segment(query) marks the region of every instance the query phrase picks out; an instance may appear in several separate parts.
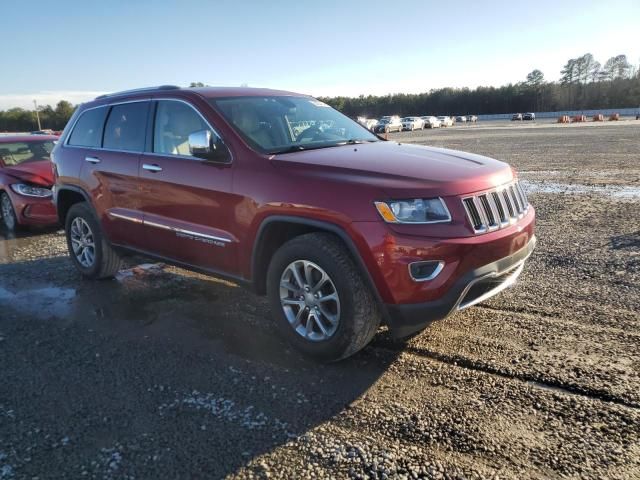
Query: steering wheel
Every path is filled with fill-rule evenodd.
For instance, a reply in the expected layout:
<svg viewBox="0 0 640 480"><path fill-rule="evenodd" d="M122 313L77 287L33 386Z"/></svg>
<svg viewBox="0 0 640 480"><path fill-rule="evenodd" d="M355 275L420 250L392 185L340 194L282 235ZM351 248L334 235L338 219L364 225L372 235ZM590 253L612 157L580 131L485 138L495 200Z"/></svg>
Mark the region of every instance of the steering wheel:
<svg viewBox="0 0 640 480"><path fill-rule="evenodd" d="M311 140L312 141L317 140L318 135L323 133L322 132L322 131L318 126L314 125L310 127L309 127L301 132L296 138L296 141L300 142L303 138L310 138Z"/></svg>

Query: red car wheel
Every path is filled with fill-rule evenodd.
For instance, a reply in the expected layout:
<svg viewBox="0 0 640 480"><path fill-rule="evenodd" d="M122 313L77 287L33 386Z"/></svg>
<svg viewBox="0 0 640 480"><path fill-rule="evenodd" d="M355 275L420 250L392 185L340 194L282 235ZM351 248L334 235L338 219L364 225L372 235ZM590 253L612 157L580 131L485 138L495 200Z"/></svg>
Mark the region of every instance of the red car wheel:
<svg viewBox="0 0 640 480"><path fill-rule="evenodd" d="M0 195L0 213L2 218L2 222L6 230L11 231L9 232L15 231L18 225L17 217L10 199L7 193L3 192Z"/></svg>

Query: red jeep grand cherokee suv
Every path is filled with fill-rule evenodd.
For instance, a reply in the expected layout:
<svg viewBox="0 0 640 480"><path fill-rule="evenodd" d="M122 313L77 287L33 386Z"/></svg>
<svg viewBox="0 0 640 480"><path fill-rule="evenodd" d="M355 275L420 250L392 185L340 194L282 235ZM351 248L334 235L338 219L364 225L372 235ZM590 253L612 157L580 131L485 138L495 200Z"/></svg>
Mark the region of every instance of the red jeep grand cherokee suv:
<svg viewBox="0 0 640 480"><path fill-rule="evenodd" d="M88 278L108 278L118 271L123 252L137 252L194 270L232 279L268 297L281 332L301 351L325 361L339 360L364 348L384 321L398 338L411 335L435 320L488 298L515 282L535 244L533 211L511 168L505 163L477 155L383 140L315 98L288 92L245 88L182 88L166 86L102 96L78 108L52 153L56 177L55 196L59 217L65 225L70 255L79 271Z"/></svg>

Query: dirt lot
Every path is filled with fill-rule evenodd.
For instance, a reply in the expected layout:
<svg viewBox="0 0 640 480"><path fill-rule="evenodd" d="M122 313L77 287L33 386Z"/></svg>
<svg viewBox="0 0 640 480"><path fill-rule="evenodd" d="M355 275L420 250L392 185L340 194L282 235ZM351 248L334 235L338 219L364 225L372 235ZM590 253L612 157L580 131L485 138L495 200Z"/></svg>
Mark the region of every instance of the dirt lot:
<svg viewBox="0 0 640 480"><path fill-rule="evenodd" d="M335 365L321 366L302 360L273 334L266 302L233 285L172 268L139 268L121 273L118 280L95 283L81 281L68 260L61 231L32 232L17 238L0 237L0 478L175 478L179 477L368 478L640 478L640 121L601 125L497 124L395 134L391 138L476 152L508 161L520 171L538 214L539 245L516 286L498 297L437 323L405 345L394 344L383 331L358 356Z"/></svg>

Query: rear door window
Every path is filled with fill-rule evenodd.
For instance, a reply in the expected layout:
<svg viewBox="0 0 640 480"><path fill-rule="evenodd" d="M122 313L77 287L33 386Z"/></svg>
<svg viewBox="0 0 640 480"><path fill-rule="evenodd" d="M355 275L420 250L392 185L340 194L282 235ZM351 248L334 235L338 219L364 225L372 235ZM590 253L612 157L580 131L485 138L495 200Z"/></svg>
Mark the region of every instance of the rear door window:
<svg viewBox="0 0 640 480"><path fill-rule="evenodd" d="M115 150L141 152L144 150L147 114L150 103L147 101L116 105L112 107L105 126L103 148Z"/></svg>
<svg viewBox="0 0 640 480"><path fill-rule="evenodd" d="M87 110L81 114L72 131L69 139L68 144L73 146L92 147L100 147L102 138L103 127L107 109L106 107L99 107L93 109Z"/></svg>

